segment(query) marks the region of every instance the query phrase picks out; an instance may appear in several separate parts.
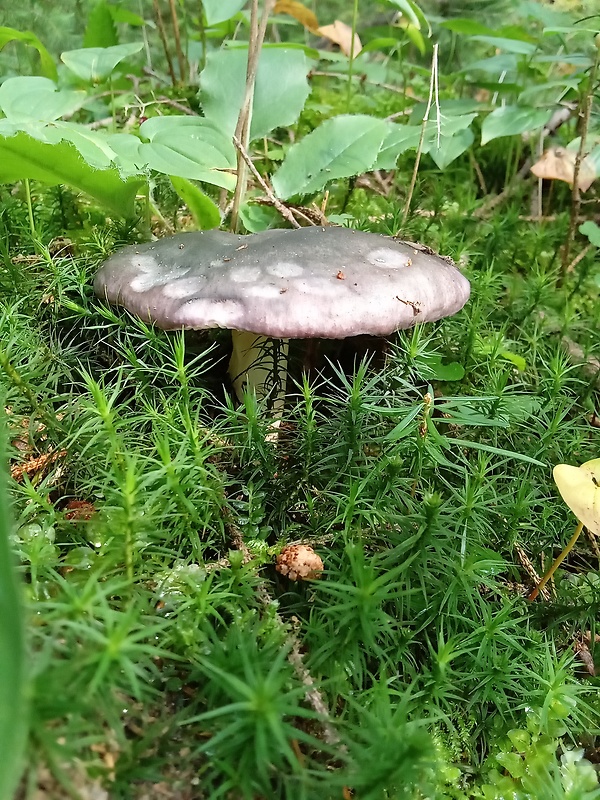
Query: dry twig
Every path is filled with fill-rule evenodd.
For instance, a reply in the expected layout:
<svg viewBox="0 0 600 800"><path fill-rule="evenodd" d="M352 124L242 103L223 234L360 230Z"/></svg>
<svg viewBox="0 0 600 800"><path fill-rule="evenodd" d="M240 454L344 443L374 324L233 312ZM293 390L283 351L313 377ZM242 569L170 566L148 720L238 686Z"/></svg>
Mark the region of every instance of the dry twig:
<svg viewBox="0 0 600 800"><path fill-rule="evenodd" d="M270 201L279 212L293 227L297 228L301 227L294 217L290 210L278 200L269 186L259 173L252 161L250 156L239 138L234 133L233 140L235 146L250 170L258 182Z"/></svg>

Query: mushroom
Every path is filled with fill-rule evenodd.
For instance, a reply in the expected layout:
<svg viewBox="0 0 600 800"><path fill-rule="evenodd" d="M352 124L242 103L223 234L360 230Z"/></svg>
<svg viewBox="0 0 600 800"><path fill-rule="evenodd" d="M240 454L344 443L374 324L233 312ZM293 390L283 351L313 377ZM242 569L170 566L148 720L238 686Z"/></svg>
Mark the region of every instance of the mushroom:
<svg viewBox="0 0 600 800"><path fill-rule="evenodd" d="M471 293L469 283L451 261L422 246L379 235L337 227L311 227L292 230L272 230L246 236L215 230L174 235L149 244L128 246L108 259L97 273L94 285L96 294L165 329L188 329L231 328L234 346L229 371L237 396L242 396L244 386L265 396L273 371L285 380L288 356L266 357L268 339L313 338L341 339L362 334L385 337L394 331L454 314L462 308Z"/></svg>
<svg viewBox="0 0 600 800"><path fill-rule="evenodd" d="M322 560L311 546L302 544L296 544L292 545L287 545L278 556L276 562L276 570L281 574L293 581L312 580L318 579L323 571L324 567Z"/></svg>

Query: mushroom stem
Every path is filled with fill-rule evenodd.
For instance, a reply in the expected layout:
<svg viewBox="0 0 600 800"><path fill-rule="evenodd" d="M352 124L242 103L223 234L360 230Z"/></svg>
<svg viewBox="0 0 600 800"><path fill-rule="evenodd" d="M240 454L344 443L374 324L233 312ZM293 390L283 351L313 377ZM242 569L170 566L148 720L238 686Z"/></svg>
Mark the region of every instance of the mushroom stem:
<svg viewBox="0 0 600 800"><path fill-rule="evenodd" d="M555 573L557 569L573 548L583 529L583 523L580 521L577 527L571 538L566 546L553 563L551 567L544 576L540 582L528 596L527 600L531 601L535 600L539 593L546 585Z"/></svg>
<svg viewBox="0 0 600 800"><path fill-rule="evenodd" d="M258 399L271 398L271 409L275 415L281 414L284 406L289 344L289 339L273 339L250 332L232 330L233 349L228 371L237 397L241 401L245 391L254 391Z"/></svg>

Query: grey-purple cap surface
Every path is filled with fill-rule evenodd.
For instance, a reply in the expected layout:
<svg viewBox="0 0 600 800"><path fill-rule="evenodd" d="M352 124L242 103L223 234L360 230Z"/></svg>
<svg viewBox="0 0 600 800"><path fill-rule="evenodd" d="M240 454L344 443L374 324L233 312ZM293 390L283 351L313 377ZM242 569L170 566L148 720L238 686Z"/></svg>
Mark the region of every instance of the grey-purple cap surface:
<svg viewBox="0 0 600 800"><path fill-rule="evenodd" d="M443 258L420 246L379 235L335 227L311 227L293 230L275 230L244 236L218 231L184 233L151 243L126 247L105 261L94 281L95 293L164 329L204 329L217 327L246 331L278 338L344 338L361 334L387 335L399 329L449 316L460 310L469 299L470 284L449 259Z"/></svg>

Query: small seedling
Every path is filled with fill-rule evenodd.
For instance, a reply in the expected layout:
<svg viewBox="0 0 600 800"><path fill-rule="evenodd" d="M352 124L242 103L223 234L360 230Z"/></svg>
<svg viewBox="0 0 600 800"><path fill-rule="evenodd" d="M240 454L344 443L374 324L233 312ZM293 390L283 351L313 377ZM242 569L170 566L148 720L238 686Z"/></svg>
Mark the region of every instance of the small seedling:
<svg viewBox="0 0 600 800"><path fill-rule="evenodd" d="M534 600L552 577L557 569L573 548L585 525L592 534L600 534L600 459L595 459L585 463L579 467L561 464L554 467L553 476L556 484L563 499L580 521L567 545L555 560L551 567L528 597L529 600Z"/></svg>

